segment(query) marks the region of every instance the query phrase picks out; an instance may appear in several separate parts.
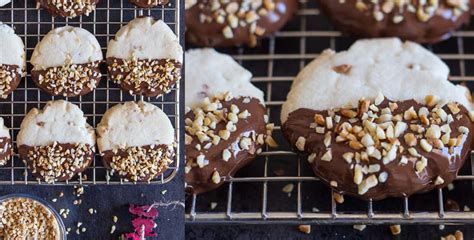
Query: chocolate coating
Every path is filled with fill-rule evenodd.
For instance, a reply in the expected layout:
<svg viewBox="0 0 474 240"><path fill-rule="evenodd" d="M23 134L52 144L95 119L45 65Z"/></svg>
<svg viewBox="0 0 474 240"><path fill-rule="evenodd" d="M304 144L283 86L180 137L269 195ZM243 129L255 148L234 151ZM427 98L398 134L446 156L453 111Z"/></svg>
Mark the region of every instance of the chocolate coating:
<svg viewBox="0 0 474 240"><path fill-rule="evenodd" d="M21 80L21 75L20 73L21 71L19 66L13 65L0 64L0 90L1 88L0 98L6 99L18 86Z"/></svg>
<svg viewBox="0 0 474 240"><path fill-rule="evenodd" d="M3 166L7 164L10 159L13 152L12 149L12 143L11 138L6 137L2 137L1 139L0 137L0 166Z"/></svg>
<svg viewBox="0 0 474 240"><path fill-rule="evenodd" d="M134 95L142 95L148 97L155 97L161 95L170 91L171 89L181 77L181 70L182 64L173 59L145 60L132 60L125 63L123 59L109 57L107 61L109 76L115 83L119 84L121 89Z"/></svg>
<svg viewBox="0 0 474 240"><path fill-rule="evenodd" d="M94 148L85 143L82 147L80 145L68 143L56 143L46 146L50 151L59 152L68 156L61 156L65 158L61 165L61 170L53 166L52 163L57 164L58 160L51 158L51 152L47 155L46 151L38 150L41 148L45 149L45 147L39 147L23 145L18 146L18 151L21 158L25 161L28 168L36 178L51 183L55 181L64 181L72 179L75 175L84 171L89 167L94 157ZM82 162L78 162L77 155L73 156L69 154L73 152L77 153L82 151ZM55 157L59 157L56 154Z"/></svg>
<svg viewBox="0 0 474 240"><path fill-rule="evenodd" d="M215 170L219 172L220 177L230 178L240 169L252 161L263 144L252 140L248 150L242 149L239 144L241 138L256 136L262 134L266 134L266 125L264 117L266 113L265 108L258 99L252 98L249 103L244 103L243 98L237 99L233 99L222 103L224 109L229 109L232 104L236 105L242 112L245 108L251 114L248 118L239 120L236 126L236 131L231 133L227 140L221 139L217 145L213 145L208 149L203 148L199 151L195 146L200 143L199 139L194 135L191 142L185 146L186 160L187 170L185 176L185 180L187 184L187 192L198 194L210 191L217 188L223 184L223 179L218 183L212 182L212 176ZM201 168L194 162L200 154L204 154L205 159L209 161L208 165ZM221 121L215 127L216 133L220 130L226 129L226 123ZM232 153L226 162L223 158L223 151L228 148ZM194 112L191 111L186 114L186 119L190 119L194 122L195 116Z"/></svg>
<svg viewBox="0 0 474 240"><path fill-rule="evenodd" d="M367 5L367 10L361 6L357 7L359 0L346 0L344 4L337 0L318 0L322 10L333 22L336 27L344 33L360 37L370 38L381 37L399 37L405 40L414 41L420 43L433 43L444 40L450 37L451 33L462 25L469 22L470 14L470 7L466 10L460 10L448 5L447 0L440 0L439 6L429 18L417 10L417 4L413 5L415 10L410 10L406 7L401 9L395 5L390 7L384 7L383 2L394 2L390 0L382 2L376 5L368 0L361 1ZM467 5L471 4L466 1Z"/></svg>
<svg viewBox="0 0 474 240"><path fill-rule="evenodd" d="M36 0L40 5L54 16L59 16L67 18L73 18L82 15L88 15L95 10L96 6L100 0L83 0L81 4L77 3L76 1L70 0ZM57 4L53 3L57 1Z"/></svg>
<svg viewBox="0 0 474 240"><path fill-rule="evenodd" d="M124 148L115 150L109 150L101 152L102 159L104 164L108 169L113 170L115 175L126 178L131 181L136 182L145 182L150 181L156 178L166 171L174 156L174 148L162 144L160 145L148 145L140 147L144 151L140 153L133 150ZM127 164L134 161L133 166ZM129 160L133 158L133 161Z"/></svg>
<svg viewBox="0 0 474 240"><path fill-rule="evenodd" d="M417 174L415 170L416 159L408 154L398 154L394 160L385 165L374 157L369 157L368 162L361 161L361 165L380 164L381 168L377 174L384 172L389 173L386 182L380 182L361 196L358 192L358 187L354 181L354 171L343 157L343 153L354 152L354 149L348 146L347 142L336 142L337 131L332 131L330 148L332 152L332 161L320 160L327 149L323 143L325 134L319 134L309 127L314 121L315 114L328 115L327 111L317 111L309 109L299 109L289 114L288 120L282 125L282 131L291 144L295 145L299 137L303 136L306 140L304 151L298 151L305 159L312 153L316 154L315 160L310 163L316 175L327 185L331 185L331 181L337 182L337 186L330 186L340 193L347 194L366 200L378 200L390 197L401 197L424 192L437 188L442 188L454 180L459 170L470 153L473 142L473 125L469 118L467 110L463 106L459 106L461 110L458 114L461 118L454 117L454 121L450 125L452 131L450 135L453 139L459 136L458 127L463 126L469 128L470 133L463 135L461 145L452 149L451 154L447 146L440 149L434 149L428 153L421 148L419 144L415 146L418 153L428 159L428 163L425 169ZM398 109L393 111L393 115L402 113L413 106L416 112L422 107L427 107L411 100L398 102ZM403 136L406 132L417 134L409 128L398 139L405 151L409 148ZM347 117L342 116L340 123L334 125L337 130L341 124L348 121ZM408 164L400 164L401 155L408 157ZM444 183L436 185L435 181L438 176L444 179ZM382 109L389 105L386 99L378 108ZM353 125L361 126L360 117ZM448 107L444 106L444 111L449 112ZM427 108L431 111L432 107Z"/></svg>
<svg viewBox="0 0 474 240"><path fill-rule="evenodd" d="M237 16L234 14L229 14L230 4L235 4L241 8L241 0L232 0L222 6L218 0L197 0L195 4L190 7L186 6L185 20L186 22L186 40L191 43L199 46L216 47L226 47L244 45L255 46L257 42L257 38L267 36L282 28L297 10L298 2L295 0L264 0L262 5L253 10L243 11L240 23L233 27L229 16ZM223 32L227 26L234 36L226 36ZM251 17L245 17L249 13L252 15L259 15L258 21ZM212 9L218 5L217 11ZM222 18L217 14L220 11ZM267 13L262 15L262 11ZM246 26L241 26L242 22Z"/></svg>
<svg viewBox="0 0 474 240"><path fill-rule="evenodd" d="M100 71L100 61L96 61L91 63L57 67L52 67L44 69L32 70L31 73L32 79L39 88L53 96L64 96L68 97L81 96L89 93L93 91L99 83L102 75ZM74 72L76 76L71 77L70 73ZM53 81L50 79L56 79Z"/></svg>
<svg viewBox="0 0 474 240"><path fill-rule="evenodd" d="M144 8L151 8L155 7L159 5L165 5L169 3L169 0L129 0L130 2L130 3L134 4L139 7Z"/></svg>

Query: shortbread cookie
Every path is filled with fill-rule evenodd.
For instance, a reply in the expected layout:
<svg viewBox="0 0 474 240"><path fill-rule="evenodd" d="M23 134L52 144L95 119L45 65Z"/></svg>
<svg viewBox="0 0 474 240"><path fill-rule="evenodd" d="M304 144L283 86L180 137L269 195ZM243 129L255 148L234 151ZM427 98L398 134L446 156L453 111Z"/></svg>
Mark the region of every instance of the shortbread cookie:
<svg viewBox="0 0 474 240"><path fill-rule="evenodd" d="M186 157L185 177L188 191L198 194L217 188L224 182L222 178L233 176L239 169L246 165L260 152L263 145L268 140L273 146L274 142L271 136L273 125L267 123L267 117L263 99L263 93L250 83L251 73L242 67L229 56L217 52L212 49L202 49L200 50L192 50L186 53L187 68L186 73L187 78L185 103L187 108L185 123L185 151Z"/></svg>
<svg viewBox="0 0 474 240"><path fill-rule="evenodd" d="M38 7L42 7L52 14L54 17L59 16L67 18L72 18L83 15L89 16L89 14L96 10L96 6L100 0L36 0Z"/></svg>
<svg viewBox="0 0 474 240"><path fill-rule="evenodd" d="M10 3L12 1L10 0L0 0L0 7L2 7Z"/></svg>
<svg viewBox="0 0 474 240"><path fill-rule="evenodd" d="M48 183L69 180L77 174L83 172L90 164L94 158L95 146L95 134L94 130L87 122L81 109L76 105L63 100L48 102L45 107L41 110L34 108L30 110L21 123L20 130L17 137L17 145L20 156L25 162L35 177Z"/></svg>
<svg viewBox="0 0 474 240"><path fill-rule="evenodd" d="M99 66L103 58L100 46L96 38L91 33L84 29L76 27L67 26L54 29L47 34L36 46L31 59L31 62L34 68L31 73L33 81L43 90L54 96L63 96L72 97L87 94L94 90L102 77Z"/></svg>
<svg viewBox="0 0 474 240"><path fill-rule="evenodd" d="M133 4L134 4L139 7L144 8L151 8L155 7L159 5L165 5L169 3L169 0L128 0Z"/></svg>
<svg viewBox="0 0 474 240"><path fill-rule="evenodd" d="M178 39L171 29L161 20L156 21L151 17L140 17L133 20L119 30L114 39L109 42L107 53L107 62L110 78L124 90L134 95L141 95L149 97L156 97L169 91L181 77L181 70L183 59L183 51Z"/></svg>
<svg viewBox="0 0 474 240"><path fill-rule="evenodd" d="M174 160L174 153L175 137L173 125L165 113L159 108L152 104L141 101L137 103L133 102L127 102L116 105L106 111L101 121L97 126L98 142L98 146L104 163L107 168L111 169L112 173L130 180L134 182L141 182L153 180L162 174Z"/></svg>
<svg viewBox="0 0 474 240"><path fill-rule="evenodd" d="M20 82L21 78L25 71L26 67L26 59L25 48L23 43L20 37L15 34L13 29L7 25L0 22L0 37L1 41L0 48L0 98L5 99L10 95L12 91L16 89Z"/></svg>
<svg viewBox="0 0 474 240"><path fill-rule="evenodd" d="M458 171L469 154L473 141L473 123L474 115L470 95L465 87L454 85L448 81L449 69L439 58L419 45L411 42L403 43L397 39L358 40L348 51L337 53L330 50L325 51L298 74L283 106L281 116L283 133L297 151L307 158L316 175L337 191L366 199L378 200L388 197L400 197L444 187L455 179Z"/></svg>
<svg viewBox="0 0 474 240"><path fill-rule="evenodd" d="M9 130L4 124L4 119L0 117L0 166L3 166L7 164L11 157L13 152L12 144L12 140L10 135Z"/></svg>
<svg viewBox="0 0 474 240"><path fill-rule="evenodd" d="M185 5L186 9L185 17L186 23L186 40L191 43L201 46L218 47L225 47L243 45L256 46L258 38L267 36L277 31L285 25L297 10L298 0L274 0L252 1L228 0L230 1L208 0L187 0Z"/></svg>
<svg viewBox="0 0 474 240"><path fill-rule="evenodd" d="M470 17L471 5L470 0L465 0L409 1L385 0L376 1L366 0L318 0L322 9L333 21L337 28L346 33L357 36L364 37L399 37L403 39L424 43L434 43L445 39L449 37L451 33L462 25L468 23Z"/></svg>

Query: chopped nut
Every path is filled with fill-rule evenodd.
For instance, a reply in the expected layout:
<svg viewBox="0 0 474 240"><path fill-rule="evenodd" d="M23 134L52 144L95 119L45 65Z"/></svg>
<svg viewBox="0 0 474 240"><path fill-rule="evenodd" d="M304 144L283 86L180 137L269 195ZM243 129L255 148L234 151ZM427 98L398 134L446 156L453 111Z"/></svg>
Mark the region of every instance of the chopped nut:
<svg viewBox="0 0 474 240"><path fill-rule="evenodd" d="M212 178L212 182L216 184L219 184L221 182L221 178L219 173L216 169L213 173Z"/></svg>
<svg viewBox="0 0 474 240"><path fill-rule="evenodd" d="M223 160L227 162L231 157L231 153L228 149L224 149L223 152Z"/></svg>
<svg viewBox="0 0 474 240"><path fill-rule="evenodd" d="M299 151L303 151L305 150L305 146L306 140L304 137L301 136L299 137L298 138L295 145L296 145L296 146Z"/></svg>
<svg viewBox="0 0 474 240"><path fill-rule="evenodd" d="M309 225L299 225L298 228L299 231L306 234L310 234L311 232L311 226Z"/></svg>
<svg viewBox="0 0 474 240"><path fill-rule="evenodd" d="M283 187L282 191L285 193L289 194L293 191L294 187L294 184L290 183L288 184L287 184Z"/></svg>
<svg viewBox="0 0 474 240"><path fill-rule="evenodd" d="M350 71L352 66L347 64L342 64L344 65L341 65L333 67L333 69L336 73L345 74L347 75Z"/></svg>
<svg viewBox="0 0 474 240"><path fill-rule="evenodd" d="M319 114L315 114L314 117L315 122L320 125L322 126L325 125L325 117L324 119L323 115Z"/></svg>
<svg viewBox="0 0 474 240"><path fill-rule="evenodd" d="M437 177L434 183L436 184L434 185L440 185L444 184L444 179L442 177L438 176Z"/></svg>
<svg viewBox="0 0 474 240"><path fill-rule="evenodd" d="M308 160L309 163L313 163L317 155L316 153L313 153L309 155L307 160Z"/></svg>
<svg viewBox="0 0 474 240"><path fill-rule="evenodd" d="M353 140L349 142L349 147L353 148L351 149L359 150L363 148L364 147L360 142L356 141L353 141Z"/></svg>
<svg viewBox="0 0 474 240"><path fill-rule="evenodd" d="M342 115L350 119L356 117L357 115L358 114L354 111L350 109L343 109L340 111Z"/></svg>
<svg viewBox="0 0 474 240"><path fill-rule="evenodd" d="M362 232L366 227L366 225L353 225L353 228L357 230Z"/></svg>
<svg viewBox="0 0 474 240"><path fill-rule="evenodd" d="M401 229L400 225L391 225L390 228L392 235L399 235L401 233Z"/></svg>
<svg viewBox="0 0 474 240"><path fill-rule="evenodd" d="M413 147L417 145L417 140L414 134L412 133L408 133L404 135L404 139L407 145Z"/></svg>
<svg viewBox="0 0 474 240"><path fill-rule="evenodd" d="M378 184L378 180L376 176L374 175L370 175L369 177L363 180L361 184L358 185L358 194L360 195L364 195L370 188L374 187Z"/></svg>
<svg viewBox="0 0 474 240"><path fill-rule="evenodd" d="M321 158L322 161L331 161L332 159L332 154L331 149L328 149L323 155Z"/></svg>
<svg viewBox="0 0 474 240"><path fill-rule="evenodd" d="M422 148L425 152L431 152L432 148L433 148L431 144L430 145L426 139L422 139L420 142L420 144Z"/></svg>
<svg viewBox="0 0 474 240"><path fill-rule="evenodd" d="M338 203L341 204L344 202L344 198L343 195L340 194L336 192L334 192L333 195L334 200Z"/></svg>
<svg viewBox="0 0 474 240"><path fill-rule="evenodd" d="M358 164L356 164L354 168L354 182L357 186L358 185L362 182L363 178L362 167Z"/></svg>
<svg viewBox="0 0 474 240"><path fill-rule="evenodd" d="M427 95L425 98L425 101L426 105L430 106L431 107L435 106L437 104L438 100L439 99L435 96L431 95Z"/></svg>

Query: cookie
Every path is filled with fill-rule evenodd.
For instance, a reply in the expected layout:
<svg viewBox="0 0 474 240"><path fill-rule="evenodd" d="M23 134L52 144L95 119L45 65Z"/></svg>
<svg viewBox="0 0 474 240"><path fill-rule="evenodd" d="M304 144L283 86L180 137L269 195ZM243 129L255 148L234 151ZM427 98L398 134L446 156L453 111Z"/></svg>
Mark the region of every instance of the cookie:
<svg viewBox="0 0 474 240"><path fill-rule="evenodd" d="M326 0L318 0L321 8L329 17L337 28L345 33L361 37L396 37L421 43L434 43L448 38L453 31L469 21L471 6L470 0L465 0L453 1L449 0L429 1L407 1L385 0L378 1L362 0L348 0L344 1Z"/></svg>
<svg viewBox="0 0 474 240"><path fill-rule="evenodd" d="M0 0L0 7L1 7L5 6L11 2L11 0Z"/></svg>
<svg viewBox="0 0 474 240"><path fill-rule="evenodd" d="M83 15L89 16L89 14L96 10L96 7L100 0L36 0L38 7L42 7L54 16L60 16L66 18L74 18Z"/></svg>
<svg viewBox="0 0 474 240"><path fill-rule="evenodd" d="M183 59L183 51L178 38L163 20L156 21L151 17L140 17L133 20L119 30L114 38L109 43L107 53L107 61L109 76L116 83L124 90L133 95L142 95L148 97L156 97L169 92L176 83L181 77L181 70Z"/></svg>
<svg viewBox="0 0 474 240"><path fill-rule="evenodd" d="M165 5L169 3L169 0L128 0L133 4L134 4L139 7L144 8L151 8L155 7L159 5Z"/></svg>
<svg viewBox="0 0 474 240"><path fill-rule="evenodd" d="M15 34L13 29L7 25L0 22L0 39L2 39L2 44L0 44L0 98L5 99L16 89L20 82L21 78L24 74L26 67L26 57L24 44L19 36Z"/></svg>
<svg viewBox="0 0 474 240"><path fill-rule="evenodd" d="M7 164L11 157L13 152L12 144L12 140L10 135L9 130L4 124L4 119L0 117L0 166L3 166Z"/></svg>
<svg viewBox="0 0 474 240"><path fill-rule="evenodd" d="M133 182L145 182L153 180L162 174L174 160L174 152L175 138L173 125L167 116L161 109L154 105L146 102L141 101L139 102L127 102L116 105L106 111L100 123L97 125L98 143L99 150L105 166L114 174L124 177Z"/></svg>
<svg viewBox="0 0 474 240"><path fill-rule="evenodd" d="M438 57L414 42L403 42L398 39L359 40L347 51L336 53L330 50L325 51L298 74L283 106L281 115L282 131L297 152L307 159L312 169L319 178L337 191L364 199L378 200L388 197L402 197L443 187L453 181L469 153L473 142L472 136L474 115L470 95L467 88L448 82L449 69Z"/></svg>
<svg viewBox="0 0 474 240"><path fill-rule="evenodd" d="M211 0L185 0L186 41L199 46L218 47L226 47L243 45L256 46L258 38L267 36L282 28L297 10L298 1L294 0L277 0L249 1L231 0L227 1Z"/></svg>
<svg viewBox="0 0 474 240"><path fill-rule="evenodd" d="M88 94L97 87L102 75L99 66L103 58L101 48L96 38L91 33L84 29L76 27L66 26L51 30L36 46L31 59L33 67L31 74L33 80L39 88L54 96L60 96L71 97Z"/></svg>
<svg viewBox="0 0 474 240"><path fill-rule="evenodd" d="M186 74L187 78L185 102L187 112L185 118L185 152L186 156L185 177L188 192L198 194L212 190L223 184L222 178L232 177L239 169L251 162L256 155L260 152L263 145L268 141L273 144L271 136L273 124L267 124L267 117L263 99L263 93L249 82L252 77L251 73L242 67L229 56L219 53L212 49L201 49L188 51L185 56L187 63Z"/></svg>
<svg viewBox="0 0 474 240"><path fill-rule="evenodd" d="M69 180L76 175L84 171L91 163L94 157L95 147L95 134L94 130L87 122L81 109L76 105L63 100L49 101L42 110L35 108L29 111L23 120L20 126L20 130L17 137L17 145L20 156L26 163L34 176L38 179L50 183Z"/></svg>

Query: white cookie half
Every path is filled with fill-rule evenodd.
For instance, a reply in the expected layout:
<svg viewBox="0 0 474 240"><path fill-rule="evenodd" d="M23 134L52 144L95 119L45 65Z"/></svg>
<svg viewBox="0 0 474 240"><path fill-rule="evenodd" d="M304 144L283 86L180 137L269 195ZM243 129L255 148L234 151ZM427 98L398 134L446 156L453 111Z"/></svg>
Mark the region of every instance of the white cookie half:
<svg viewBox="0 0 474 240"><path fill-rule="evenodd" d="M434 95L445 100L462 104L468 109L472 109L467 88L459 85L455 85L448 81L449 70L446 64L435 55L420 45L412 42L403 42L395 37L385 39L359 40L346 51L336 53L331 50L326 50L317 58L305 67L296 77L285 102L282 107L281 122L284 123L290 113L300 108L307 108L315 110L324 110L342 107L356 107L360 98L375 99L380 92L391 101L400 101L413 99L419 102L423 102L426 95ZM350 70L346 73L337 73L334 68L342 65L350 65Z"/></svg>
<svg viewBox="0 0 474 240"><path fill-rule="evenodd" d="M95 133L92 127L87 122L81 109L75 104L62 100L58 100L56 101L49 101L42 110L35 108L29 111L21 123L20 130L17 137L17 145L38 146L47 146L56 142L65 144L69 143L73 144L77 143L88 144L91 146L95 146Z"/></svg>
<svg viewBox="0 0 474 240"><path fill-rule="evenodd" d="M14 65L20 67L23 72L26 68L26 60L25 47L22 40L19 36L15 34L14 30L9 26L0 22L0 64Z"/></svg>
<svg viewBox="0 0 474 240"><path fill-rule="evenodd" d="M156 21L151 17L138 17L124 26L116 33L115 38L110 41L108 47L106 56L107 58L111 57L128 60L133 58L142 59L172 59L183 63L183 51L178 38L165 22L161 20Z"/></svg>
<svg viewBox="0 0 474 240"><path fill-rule="evenodd" d="M141 101L139 102L126 102L122 104L118 104L106 111L101 121L97 126L97 131L98 137L97 141L100 152L130 147L138 147L150 145L164 144L167 145L175 143L174 129L170 120L166 114L158 107L152 104Z"/></svg>
<svg viewBox="0 0 474 240"><path fill-rule="evenodd" d="M10 3L12 1L10 0L0 0L0 7L2 7Z"/></svg>
<svg viewBox="0 0 474 240"><path fill-rule="evenodd" d="M251 97L259 99L262 104L264 104L264 97L263 92L256 87L251 82L252 74L236 62L231 56L217 52L214 49L207 48L203 49L196 49L187 51L185 55L186 63L185 73L186 77L185 92L185 103L186 107L193 108L200 105L205 97L209 97L226 92L230 92L235 97Z"/></svg>
<svg viewBox="0 0 474 240"><path fill-rule="evenodd" d="M103 57L100 45L94 35L82 28L76 27L66 26L51 30L36 46L31 58L31 62L35 70L46 69L46 68L63 66L70 64L84 64L103 60Z"/></svg>
<svg viewBox="0 0 474 240"><path fill-rule="evenodd" d="M1 116L0 119L0 138L4 138L5 137L10 138L10 134L9 129L5 126L4 121L4 120Z"/></svg>

